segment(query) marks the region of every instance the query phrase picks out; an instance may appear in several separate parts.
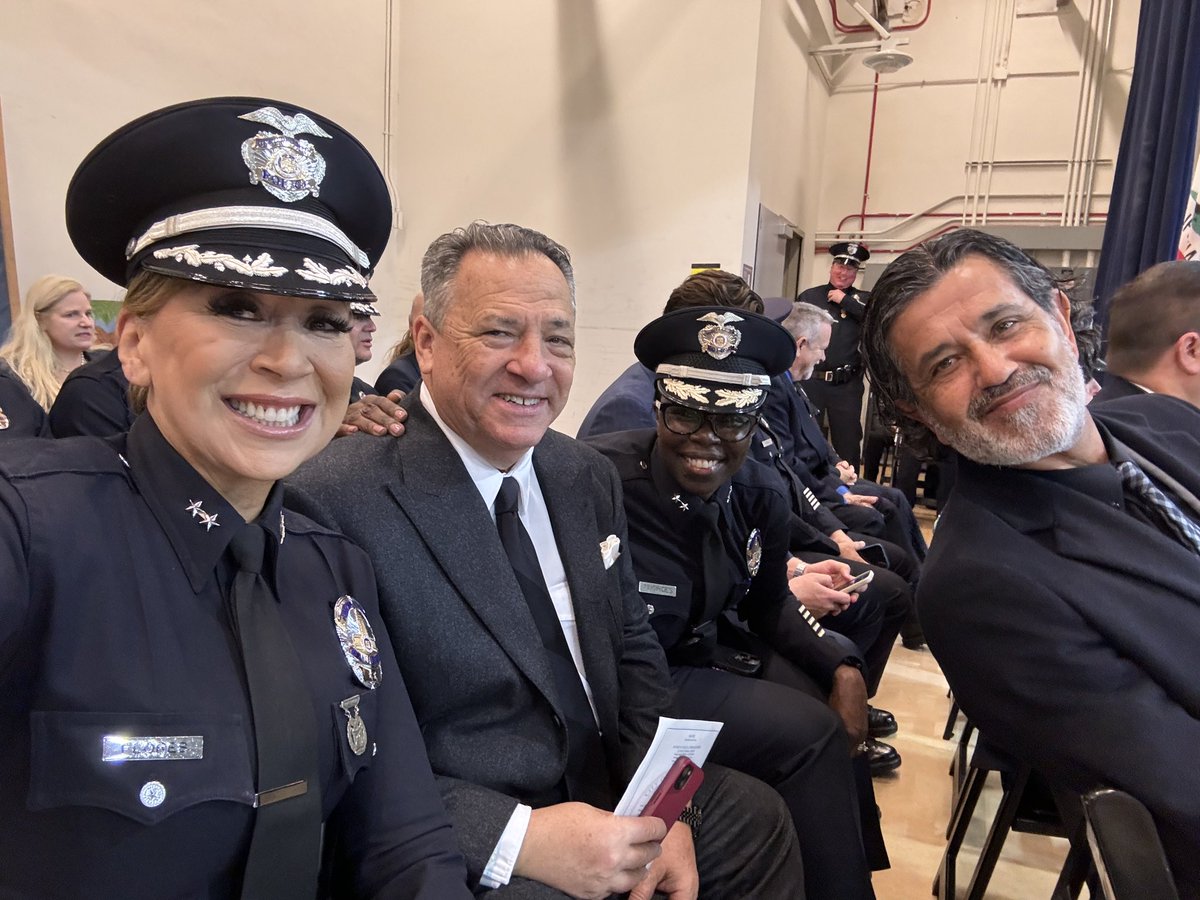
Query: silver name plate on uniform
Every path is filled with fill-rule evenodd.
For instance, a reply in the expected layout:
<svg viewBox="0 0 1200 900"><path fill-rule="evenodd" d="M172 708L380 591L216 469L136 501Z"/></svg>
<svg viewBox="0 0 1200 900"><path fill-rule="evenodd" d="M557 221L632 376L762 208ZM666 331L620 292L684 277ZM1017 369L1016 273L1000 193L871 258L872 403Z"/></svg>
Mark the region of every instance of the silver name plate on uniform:
<svg viewBox="0 0 1200 900"><path fill-rule="evenodd" d="M203 736L138 736L108 735L103 737L102 762L141 761L197 760L203 758Z"/></svg>
<svg viewBox="0 0 1200 900"><path fill-rule="evenodd" d="M672 597L677 597L677 588L675 585L659 584L641 581L638 585L639 592L644 593Z"/></svg>

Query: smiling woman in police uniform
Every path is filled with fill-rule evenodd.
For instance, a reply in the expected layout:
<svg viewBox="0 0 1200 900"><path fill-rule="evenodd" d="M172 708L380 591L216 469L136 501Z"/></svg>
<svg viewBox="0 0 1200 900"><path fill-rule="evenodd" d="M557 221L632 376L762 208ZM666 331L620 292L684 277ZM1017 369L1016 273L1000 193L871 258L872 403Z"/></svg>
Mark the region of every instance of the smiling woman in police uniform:
<svg viewBox="0 0 1200 900"><path fill-rule="evenodd" d="M588 442L614 463L621 478L634 569L651 623L668 657L679 716L726 723L709 759L762 779L780 792L792 815L804 861L806 897L842 900L873 897L868 866L886 867L866 760L852 761L847 735L854 732L854 746L866 738L867 695L861 656L851 642L821 627L799 600L851 601L832 587L849 571L835 560L816 563L789 587L787 568L790 504L776 472L746 456L772 381L793 362L796 342L772 319L741 309L715 306L678 309L647 324L633 342L638 361L655 374L657 428L599 435ZM749 625L749 632L734 624L733 615Z"/></svg>
<svg viewBox="0 0 1200 900"><path fill-rule="evenodd" d="M264 99L228 98L193 102L152 113L112 134L80 165L67 196L68 231L81 255L105 276L130 288L118 326L120 357L142 412L126 436L12 444L0 464L0 680L0 896L314 897L320 895L428 898L468 897L462 861L433 783L418 729L378 614L374 581L366 555L345 539L283 508L277 481L327 444L345 412L354 366L346 301L371 302L367 279L389 236L391 214L385 182L365 149L351 135L318 115Z"/></svg>

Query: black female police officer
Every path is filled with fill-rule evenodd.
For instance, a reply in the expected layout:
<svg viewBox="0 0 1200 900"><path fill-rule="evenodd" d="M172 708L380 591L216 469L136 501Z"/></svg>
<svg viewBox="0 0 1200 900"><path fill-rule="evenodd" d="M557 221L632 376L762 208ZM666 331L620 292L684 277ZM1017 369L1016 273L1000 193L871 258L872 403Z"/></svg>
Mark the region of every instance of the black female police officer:
<svg viewBox="0 0 1200 900"><path fill-rule="evenodd" d="M118 326L118 353L143 411L126 436L10 443L0 469L0 897L315 897L320 895L425 898L469 897L465 873L385 631L379 628L374 579L366 556L345 539L283 508L277 481L328 443L345 411L354 366L346 301L371 301L367 279L390 234L390 206L384 180L364 146L320 115L266 99L225 98L191 102L152 113L113 133L80 164L67 195L68 231L82 256L109 279L129 286Z"/></svg>
<svg viewBox="0 0 1200 900"><path fill-rule="evenodd" d="M760 778L779 790L792 814L804 859L806 895L810 898L872 898L865 837L877 866L885 865L870 779L864 760L852 761L848 730L855 745L866 737L866 693L861 658L851 642L822 628L789 591L786 567L790 512L786 489L773 470L746 457L772 377L788 369L796 344L785 329L767 317L726 307L698 307L672 311L647 325L634 340L637 360L655 372L657 428L594 437L589 443L615 463L622 482L634 570L654 628L668 656L680 715L726 723L710 759ZM830 583L845 567L833 560L812 565L795 589L835 594ZM726 615L733 612L749 624L751 635Z"/></svg>

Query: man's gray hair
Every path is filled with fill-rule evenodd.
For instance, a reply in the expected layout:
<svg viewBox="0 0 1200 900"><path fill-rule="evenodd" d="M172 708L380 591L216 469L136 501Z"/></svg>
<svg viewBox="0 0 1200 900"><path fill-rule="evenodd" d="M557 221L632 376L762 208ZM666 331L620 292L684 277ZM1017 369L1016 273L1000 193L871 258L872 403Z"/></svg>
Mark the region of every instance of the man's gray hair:
<svg viewBox="0 0 1200 900"><path fill-rule="evenodd" d="M424 296L424 314L435 328L441 328L452 299L451 284L468 252L477 251L510 258L538 254L545 256L561 271L569 287L571 303L575 307L575 281L569 253L564 247L540 232L514 224L490 224L480 220L437 237L431 244L423 257L421 269L421 285Z"/></svg>
<svg viewBox="0 0 1200 900"><path fill-rule="evenodd" d="M804 302L796 302L792 311L781 324L792 336L797 341L803 338L811 342L815 340L819 327L823 324L832 325L835 321L834 317L826 311L812 304Z"/></svg>

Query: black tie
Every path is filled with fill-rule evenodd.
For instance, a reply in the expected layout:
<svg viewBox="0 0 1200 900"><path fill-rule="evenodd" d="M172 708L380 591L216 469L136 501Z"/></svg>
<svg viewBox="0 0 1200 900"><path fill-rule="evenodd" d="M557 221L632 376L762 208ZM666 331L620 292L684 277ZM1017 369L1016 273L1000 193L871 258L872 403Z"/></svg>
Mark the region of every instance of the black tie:
<svg viewBox="0 0 1200 900"><path fill-rule="evenodd" d="M695 592L692 605L692 621L701 623L713 620L723 611L728 598L728 559L723 538L719 504L716 500L705 501L697 499L692 503L700 503L697 512L703 523L702 530L701 554L704 580L703 592Z"/></svg>
<svg viewBox="0 0 1200 900"><path fill-rule="evenodd" d="M559 702L565 714L568 739L568 758L565 778L570 799L583 801L602 808L610 808L612 799L604 753L595 719L580 677L566 642L531 539L518 514L519 486L515 478L505 477L495 500L494 509L499 536L536 625L554 677Z"/></svg>
<svg viewBox="0 0 1200 900"><path fill-rule="evenodd" d="M793 386L803 403L808 414L815 419L819 416L819 411L798 382L793 382Z"/></svg>
<svg viewBox="0 0 1200 900"><path fill-rule="evenodd" d="M239 528L229 546L237 569L232 588L233 611L249 690L257 756L257 807L241 896L246 899L315 897L321 852L321 797L314 712L301 663L286 631L275 594L261 573L268 534L262 527L250 523Z"/></svg>

